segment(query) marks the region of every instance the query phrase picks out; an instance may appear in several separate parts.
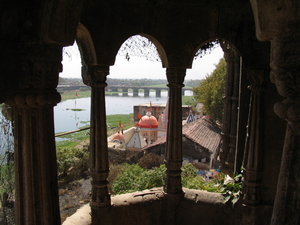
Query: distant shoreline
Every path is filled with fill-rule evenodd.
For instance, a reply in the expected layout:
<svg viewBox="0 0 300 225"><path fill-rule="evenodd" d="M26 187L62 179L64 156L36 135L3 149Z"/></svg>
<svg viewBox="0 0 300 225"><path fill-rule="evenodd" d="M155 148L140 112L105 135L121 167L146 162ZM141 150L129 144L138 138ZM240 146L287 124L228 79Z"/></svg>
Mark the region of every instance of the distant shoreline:
<svg viewBox="0 0 300 225"><path fill-rule="evenodd" d="M61 102L71 99L75 99L91 97L91 92L90 90L86 91L72 90L70 91L65 91L62 93L61 94ZM182 105L192 105L194 108L196 105L196 103L194 99L194 96L182 96ZM108 93L112 93L110 92L106 92L106 96L107 94ZM111 96L113 95L109 95L109 94L107 95ZM122 97L121 95L120 97Z"/></svg>

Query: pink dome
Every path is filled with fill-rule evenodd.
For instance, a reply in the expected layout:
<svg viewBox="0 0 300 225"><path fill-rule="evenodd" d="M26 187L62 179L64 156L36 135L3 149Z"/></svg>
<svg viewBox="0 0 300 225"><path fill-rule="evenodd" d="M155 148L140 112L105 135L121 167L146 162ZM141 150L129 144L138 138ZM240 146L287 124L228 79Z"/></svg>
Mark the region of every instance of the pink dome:
<svg viewBox="0 0 300 225"><path fill-rule="evenodd" d="M114 141L112 140L117 140L122 141L124 139L124 135L119 132L114 135L113 136L111 140Z"/></svg>
<svg viewBox="0 0 300 225"><path fill-rule="evenodd" d="M157 119L148 112L147 115L143 116L140 120L137 125L142 128L156 128L158 127L158 123Z"/></svg>

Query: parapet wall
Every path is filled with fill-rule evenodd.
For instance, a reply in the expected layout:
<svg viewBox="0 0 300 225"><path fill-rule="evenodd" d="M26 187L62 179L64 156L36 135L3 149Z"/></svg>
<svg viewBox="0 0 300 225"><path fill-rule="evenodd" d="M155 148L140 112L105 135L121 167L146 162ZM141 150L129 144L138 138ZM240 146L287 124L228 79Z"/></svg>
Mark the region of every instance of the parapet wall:
<svg viewBox="0 0 300 225"><path fill-rule="evenodd" d="M212 193L204 191L184 189L184 195L168 195L163 192L162 188L146 190L145 191L119 195L112 197L112 204L110 207L99 210L93 214L93 224L124 225L183 225L200 224L211 225L215 224L230 225L241 224L241 208L239 204L234 207L229 203L224 204L224 200L222 195L217 193ZM91 224L90 217L91 210L87 210L87 206L85 206L81 209L80 209L73 215L66 220L62 225L86 225Z"/></svg>

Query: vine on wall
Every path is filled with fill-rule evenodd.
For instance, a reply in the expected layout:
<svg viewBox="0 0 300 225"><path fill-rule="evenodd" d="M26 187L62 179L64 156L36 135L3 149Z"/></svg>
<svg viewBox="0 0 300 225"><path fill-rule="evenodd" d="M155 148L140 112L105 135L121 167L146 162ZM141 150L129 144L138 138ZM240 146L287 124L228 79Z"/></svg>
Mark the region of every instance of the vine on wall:
<svg viewBox="0 0 300 225"><path fill-rule="evenodd" d="M0 107L0 224L6 225L10 225L14 224L14 185L14 151L13 134L13 130L12 115L10 107L6 105L2 104Z"/></svg>

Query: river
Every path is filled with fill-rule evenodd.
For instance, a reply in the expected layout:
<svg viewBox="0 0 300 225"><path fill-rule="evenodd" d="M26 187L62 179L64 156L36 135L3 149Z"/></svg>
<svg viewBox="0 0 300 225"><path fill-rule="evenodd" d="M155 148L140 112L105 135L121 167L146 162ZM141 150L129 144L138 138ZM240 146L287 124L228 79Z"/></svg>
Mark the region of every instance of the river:
<svg viewBox="0 0 300 225"><path fill-rule="evenodd" d="M85 125L89 125L90 117L90 106L91 100L89 96L88 98L84 98L72 99L61 102L57 104L54 108L54 117L55 133L66 132L75 130ZM116 96L106 96L106 115L123 114L128 114L133 113L133 106L135 105L149 103L150 105L150 102L155 103L165 104L167 101L167 92L163 91L161 93L161 97L156 97L154 92L150 92L150 97L144 97L143 93L139 93L139 96L133 97L131 93L127 94L130 96L124 96L120 95ZM0 155L12 146L7 146L6 138L10 139L9 143L13 143L12 140L13 139L11 127L8 122L6 123L0 112L0 122L1 127L0 132ZM185 94L188 95L192 95L192 91L186 91ZM56 138L56 142L64 139L62 138ZM79 109L82 111L74 111L70 109ZM4 132L8 134L9 135L4 135Z"/></svg>
<svg viewBox="0 0 300 225"><path fill-rule="evenodd" d="M91 100L89 96L88 98L83 98L73 99L67 100L57 104L54 108L55 133L64 132L75 130L83 126L87 125L90 120L90 104ZM165 104L167 101L167 92L161 92L161 97L156 97L154 92L150 92L150 97L138 96L134 97L129 95L130 96L120 96L122 95L114 96L106 96L106 115L121 114L128 114L133 113L133 106L135 105L147 103L158 103ZM81 109L81 111L74 111L70 109ZM186 90L186 94L189 95L189 94Z"/></svg>

